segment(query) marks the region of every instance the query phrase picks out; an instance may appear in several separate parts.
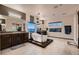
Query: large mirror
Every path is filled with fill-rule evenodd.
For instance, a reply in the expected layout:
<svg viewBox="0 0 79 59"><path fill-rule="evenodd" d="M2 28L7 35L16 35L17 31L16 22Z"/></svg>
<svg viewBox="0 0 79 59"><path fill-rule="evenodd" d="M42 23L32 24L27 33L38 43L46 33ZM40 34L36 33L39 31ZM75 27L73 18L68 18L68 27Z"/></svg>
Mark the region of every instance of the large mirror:
<svg viewBox="0 0 79 59"><path fill-rule="evenodd" d="M25 20L21 19L16 17L8 16L1 15L0 18L0 30L3 31L24 31L24 28Z"/></svg>

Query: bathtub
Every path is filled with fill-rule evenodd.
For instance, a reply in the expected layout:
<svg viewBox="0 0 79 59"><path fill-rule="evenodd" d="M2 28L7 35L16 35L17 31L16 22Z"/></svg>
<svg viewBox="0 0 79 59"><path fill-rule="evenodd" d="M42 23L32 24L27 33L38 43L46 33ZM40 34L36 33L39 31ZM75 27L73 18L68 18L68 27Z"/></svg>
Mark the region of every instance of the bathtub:
<svg viewBox="0 0 79 59"><path fill-rule="evenodd" d="M32 33L32 36L33 40L40 42L44 42L47 41L47 35L42 35L38 33Z"/></svg>

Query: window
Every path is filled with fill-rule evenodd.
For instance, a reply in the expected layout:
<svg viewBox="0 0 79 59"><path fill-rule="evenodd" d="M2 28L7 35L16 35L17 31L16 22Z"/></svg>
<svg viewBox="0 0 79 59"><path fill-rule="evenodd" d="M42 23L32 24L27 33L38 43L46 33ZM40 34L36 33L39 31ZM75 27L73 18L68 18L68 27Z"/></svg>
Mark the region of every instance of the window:
<svg viewBox="0 0 79 59"><path fill-rule="evenodd" d="M50 26L52 27L48 29L50 30L48 31L51 32L62 32L62 27L60 27L64 25L64 23L60 21L57 22L52 22L48 23L49 28Z"/></svg>
<svg viewBox="0 0 79 59"><path fill-rule="evenodd" d="M50 26L63 26L65 24L62 22L51 22L47 24Z"/></svg>
<svg viewBox="0 0 79 59"><path fill-rule="evenodd" d="M51 28L50 27L49 32L61 32L62 29L60 28Z"/></svg>

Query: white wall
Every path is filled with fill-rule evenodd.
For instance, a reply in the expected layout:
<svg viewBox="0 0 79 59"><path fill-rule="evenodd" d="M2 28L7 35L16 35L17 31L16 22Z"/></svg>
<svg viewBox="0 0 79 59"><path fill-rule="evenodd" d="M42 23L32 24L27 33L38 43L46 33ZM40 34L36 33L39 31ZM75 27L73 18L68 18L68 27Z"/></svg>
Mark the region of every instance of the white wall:
<svg viewBox="0 0 79 59"><path fill-rule="evenodd" d="M55 18L51 20L48 20L48 24L49 22L57 22L57 21L60 21L64 23L64 25L58 28L62 28L62 32L48 32L48 34L49 36L54 36L54 37L70 38L70 39L73 39L74 38L74 18L73 17L74 15L66 16L61 18ZM72 33L68 35L67 34L65 34L65 30L64 27L65 25L71 25L72 26ZM48 26L48 28L51 28L51 27ZM53 28L53 27L52 28Z"/></svg>
<svg viewBox="0 0 79 59"><path fill-rule="evenodd" d="M41 16L45 18L45 25L47 29L48 26L47 24L48 24L48 22L54 21L52 22L61 21L64 22L64 25L71 25L72 26L72 33L70 35L67 35L64 33L64 26L62 26L62 29L63 30L62 33L50 33L49 31L48 33L50 36L55 36L55 37L64 37L64 38L70 38L70 39L73 39L75 34L77 34L78 31L74 34L74 14L73 13L75 13L76 12L76 10L79 10L79 5L71 4L70 6L68 3L67 5L64 5L60 7L55 9L53 8L55 5L5 5L7 6L18 10L26 13L26 22L28 22L30 18L29 16L30 16L30 14L34 15L36 17L38 12L39 13L40 12ZM62 13L64 13L65 12L68 16L66 16L64 17L62 16ZM54 13L56 16L53 16ZM68 15L69 13L70 15ZM73 15L72 14L73 14ZM55 17L55 18L54 18Z"/></svg>
<svg viewBox="0 0 79 59"><path fill-rule="evenodd" d="M69 35L65 34L64 30L64 26L62 26L62 32L60 33L52 32L48 32L48 35L51 36L58 37L67 38L74 39L74 35L78 34L76 33L78 32L74 33L75 30L73 29L78 27L74 27L74 16L76 11L79 6L79 5L66 5L57 9L53 9L53 5L38 5L34 6L34 7L31 11L30 9L31 13L30 12L28 13L29 15L32 14L36 16L38 12L39 13L40 11L41 16L44 17L45 17L45 25L43 25L47 28L48 27L48 23L52 21L52 22L61 21L65 24L63 25L71 25L72 27L72 33ZM63 12L64 14L64 12L68 14L65 16L62 15ZM57 14L55 15L57 16L53 16L53 13ZM77 19L76 18L76 20L77 20ZM41 25L41 27L42 27L42 26ZM75 39L76 39L76 38L75 37Z"/></svg>
<svg viewBox="0 0 79 59"><path fill-rule="evenodd" d="M77 13L75 13L74 18L74 40L77 45L78 45L78 34L79 36L78 31L78 17Z"/></svg>

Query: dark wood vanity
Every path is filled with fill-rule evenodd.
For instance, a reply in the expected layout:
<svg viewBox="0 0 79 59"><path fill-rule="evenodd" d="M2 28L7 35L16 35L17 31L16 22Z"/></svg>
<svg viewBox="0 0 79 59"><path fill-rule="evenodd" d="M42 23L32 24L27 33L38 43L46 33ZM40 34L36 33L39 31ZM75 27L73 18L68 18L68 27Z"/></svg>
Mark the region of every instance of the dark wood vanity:
<svg viewBox="0 0 79 59"><path fill-rule="evenodd" d="M20 20L18 20L17 22L13 22L11 24L8 25L12 25L12 24L18 24L18 21L20 21L20 20L25 21L26 20L26 13L23 13L23 12L8 7L0 4L0 14L1 16L7 16L2 18L0 18L1 21L1 24L0 24L0 50L2 50L10 47L12 47L20 44L26 43L28 41L28 33L27 32L25 32L25 24L24 23L22 25L24 25L23 28L24 30L23 30L24 32L22 32L22 30L19 31L16 31L16 32L11 32L8 30L9 32L7 32L6 27L5 30L2 30L2 24L5 24L7 26L7 23L6 23L7 22L6 19L4 18L9 17L7 18L9 21L10 19L12 19L12 18L10 18L10 16L14 18L13 20L20 19ZM10 12L11 14L18 15L20 16L20 18L18 18L18 16L14 17L14 16L10 15ZM11 26L9 28L11 31L14 31L14 30L12 30L12 27ZM8 18L10 18L10 19L8 19ZM11 27L11 28L10 28Z"/></svg>
<svg viewBox="0 0 79 59"><path fill-rule="evenodd" d="M7 22L5 18L4 20L5 17L1 18L0 17L1 22L0 29L0 50L1 50L14 46L21 44L26 43L28 39L28 33L20 31L12 32L7 32L7 30L2 30L2 24L5 24L6 26L6 22ZM21 20L25 21L26 19L26 13L24 13L14 9L8 7L0 4L0 15L8 17L12 16L11 17L14 17L14 20L16 20L16 18L21 19ZM18 16L15 17L10 15L10 12L12 14L19 15L21 17L19 18L18 17ZM24 27L23 25L24 28L23 29L25 29L25 26L23 22ZM18 25L18 22L14 22L17 23ZM12 24L14 23L13 21ZM11 25L10 23L9 25ZM7 17L7 19L8 19L8 18ZM11 19L12 18L10 18L10 19ZM18 21L19 21L19 20L18 19ZM6 28L5 27L5 29L6 29ZM10 29L11 29L11 28L10 27ZM8 29L8 31L9 31L9 30ZM12 29L12 31L13 31L13 30ZM24 31L25 30L23 30L23 31ZM5 33L5 31L6 31L6 32Z"/></svg>
<svg viewBox="0 0 79 59"><path fill-rule="evenodd" d="M0 33L0 50L1 50L14 46L25 43L28 41L28 33L24 32L8 32L6 33Z"/></svg>

